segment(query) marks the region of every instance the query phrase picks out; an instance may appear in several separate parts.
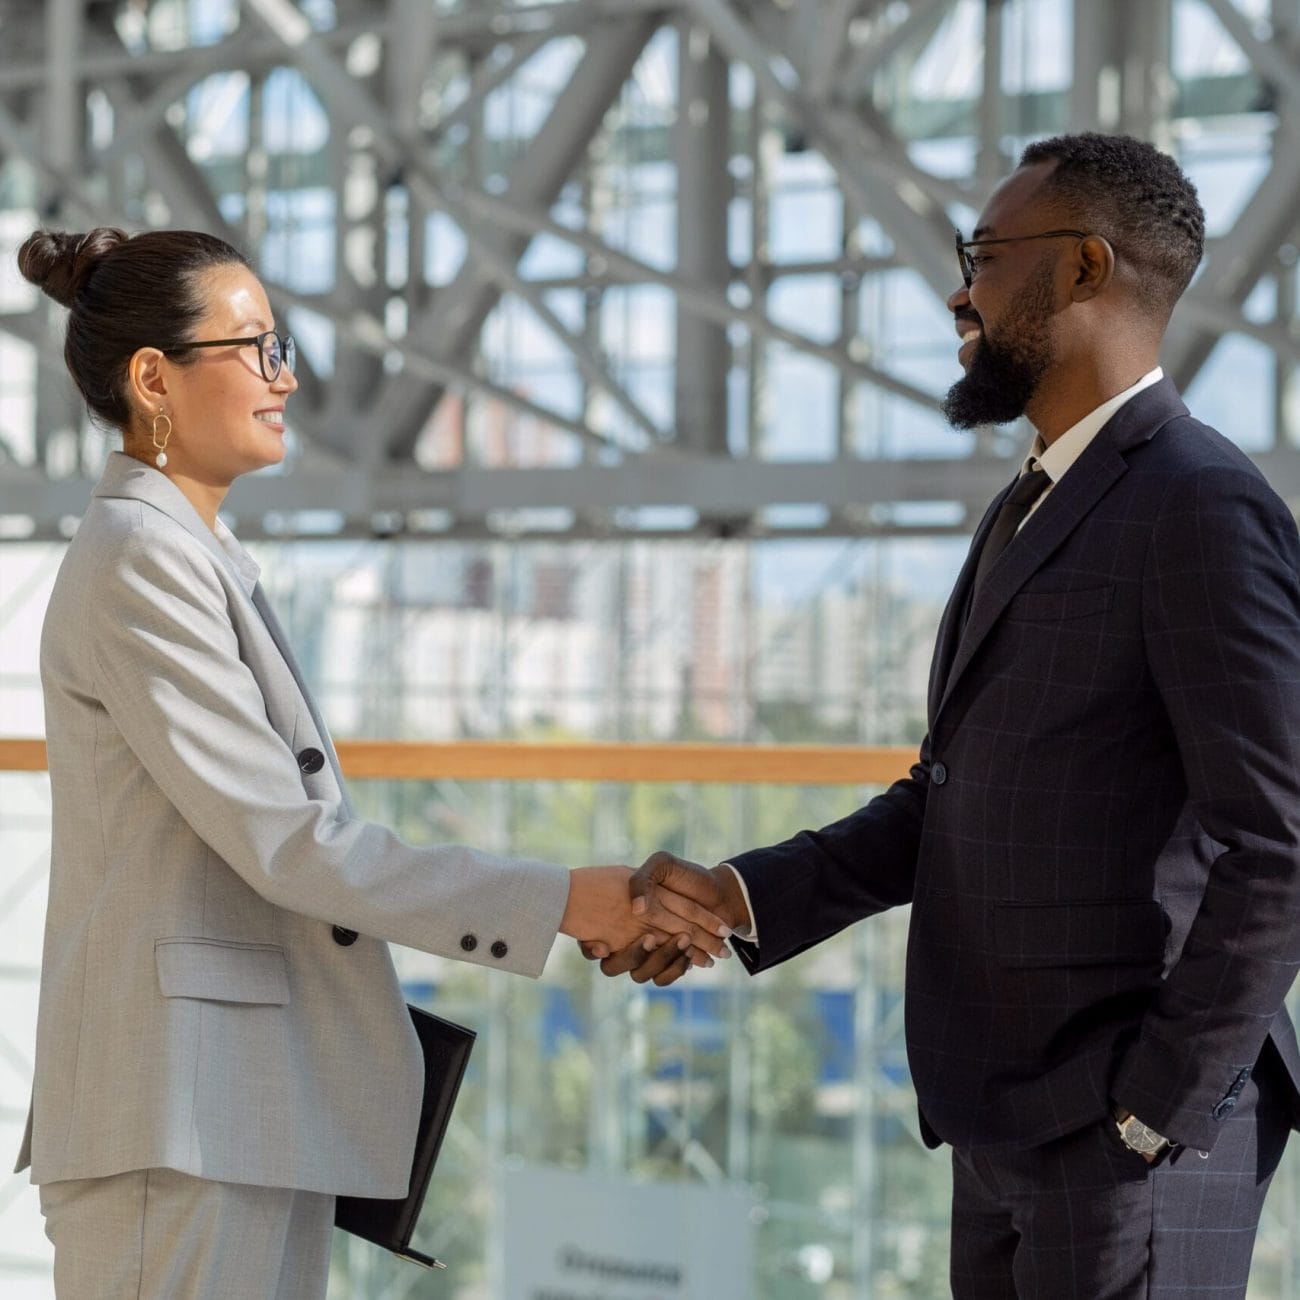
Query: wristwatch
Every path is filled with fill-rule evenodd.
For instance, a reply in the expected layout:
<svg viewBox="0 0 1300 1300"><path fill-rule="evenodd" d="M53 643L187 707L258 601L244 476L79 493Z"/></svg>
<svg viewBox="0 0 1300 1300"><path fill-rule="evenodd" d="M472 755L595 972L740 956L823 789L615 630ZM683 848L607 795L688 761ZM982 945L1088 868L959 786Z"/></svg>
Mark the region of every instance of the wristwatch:
<svg viewBox="0 0 1300 1300"><path fill-rule="evenodd" d="M1172 1145L1169 1140L1145 1124L1135 1116L1124 1110L1117 1108L1115 1112L1116 1125L1121 1139L1126 1147L1142 1156L1156 1157Z"/></svg>

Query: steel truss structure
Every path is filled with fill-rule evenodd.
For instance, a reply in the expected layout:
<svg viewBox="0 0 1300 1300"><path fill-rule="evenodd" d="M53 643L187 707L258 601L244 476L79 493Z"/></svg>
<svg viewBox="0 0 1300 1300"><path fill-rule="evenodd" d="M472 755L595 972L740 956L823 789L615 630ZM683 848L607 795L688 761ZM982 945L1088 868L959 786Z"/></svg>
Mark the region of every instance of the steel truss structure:
<svg viewBox="0 0 1300 1300"><path fill-rule="evenodd" d="M1235 219L1213 239L1203 274L1181 307L1169 345L1166 368L1184 388L1229 333L1267 350L1275 376L1273 428L1258 455L1270 478L1288 498L1300 499L1296 420L1287 411L1300 340L1295 325L1295 240L1300 215L1300 0L19 0L0 5L0 203L11 248L32 225L192 225L223 234L252 253L278 310L300 332L302 388L291 409L296 444L287 471L239 483L229 502L243 535L738 536L968 531L1007 472L1017 433L988 431L909 456L906 426L934 426L939 394L956 373L950 350L926 370L873 333L863 304L899 284L936 320L954 286L952 228L966 224L1026 136L1062 129L1126 130L1174 147L1189 137L1247 123L1263 165ZM0 303L0 329L35 400L22 404L22 379L2 380L10 404L0 409L0 538L59 538L87 500L106 439L86 424L62 369L59 312L11 284ZM816 161L837 211L837 246L815 257L776 255L769 242L782 163L796 155ZM1061 85L1008 76L1005 44L1037 9L1067 25L1068 67ZM1218 76L1180 77L1172 69L1173 34L1190 6L1239 54ZM815 421L815 454L793 452L772 427L792 423L789 384L810 375L830 397ZM951 85L916 80L937 49L958 49ZM818 285L825 308L781 308L789 287ZM655 203L629 216L629 175L657 188ZM871 423L882 410L901 432L887 447L872 438ZM650 240L627 234L637 221L657 220L662 232ZM775 399L773 374L782 364L788 380L784 405Z"/></svg>

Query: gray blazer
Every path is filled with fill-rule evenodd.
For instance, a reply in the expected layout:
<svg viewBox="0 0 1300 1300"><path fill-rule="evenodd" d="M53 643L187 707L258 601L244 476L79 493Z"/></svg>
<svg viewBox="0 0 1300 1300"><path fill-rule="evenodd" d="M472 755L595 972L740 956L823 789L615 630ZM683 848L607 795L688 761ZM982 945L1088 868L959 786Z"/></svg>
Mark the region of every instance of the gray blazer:
<svg viewBox="0 0 1300 1300"><path fill-rule="evenodd" d="M388 830L353 818L331 742L257 583L257 567L222 525L215 536L164 474L115 452L62 564L47 612L41 650L53 809L50 892L42 971L32 1109L19 1163L39 1183L161 1166L215 1180L375 1197L405 1194L421 1096L422 1062L385 941L522 974L540 975L567 900L567 872L555 865L497 857L458 846L411 847Z"/></svg>

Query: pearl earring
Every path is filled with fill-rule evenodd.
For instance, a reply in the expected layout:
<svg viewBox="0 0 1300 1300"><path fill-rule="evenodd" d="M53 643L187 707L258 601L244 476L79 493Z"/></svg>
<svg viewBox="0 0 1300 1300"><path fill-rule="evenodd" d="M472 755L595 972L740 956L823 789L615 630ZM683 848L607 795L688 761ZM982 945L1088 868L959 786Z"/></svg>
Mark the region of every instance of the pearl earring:
<svg viewBox="0 0 1300 1300"><path fill-rule="evenodd" d="M166 448L172 434L172 423L170 419L165 413L160 411L154 418L152 428L152 441L157 453L155 457L155 465L162 470L168 463ZM164 422L166 426L164 430L160 432L160 422Z"/></svg>

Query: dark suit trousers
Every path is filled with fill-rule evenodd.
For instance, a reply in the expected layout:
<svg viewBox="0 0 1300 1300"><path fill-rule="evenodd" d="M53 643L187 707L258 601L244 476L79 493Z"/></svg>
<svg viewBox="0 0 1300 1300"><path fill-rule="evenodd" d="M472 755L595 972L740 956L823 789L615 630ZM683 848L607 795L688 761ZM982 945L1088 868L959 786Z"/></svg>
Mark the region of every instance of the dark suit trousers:
<svg viewBox="0 0 1300 1300"><path fill-rule="evenodd" d="M1223 1300L1244 1297L1261 1206L1288 1137L1290 1118L1281 1064L1270 1045L1210 1154L1182 1148L1154 1167L1123 1146L1113 1121L1108 1119L1034 1149L976 1149L953 1152L954 1180L951 1277L954 1300Z"/></svg>

